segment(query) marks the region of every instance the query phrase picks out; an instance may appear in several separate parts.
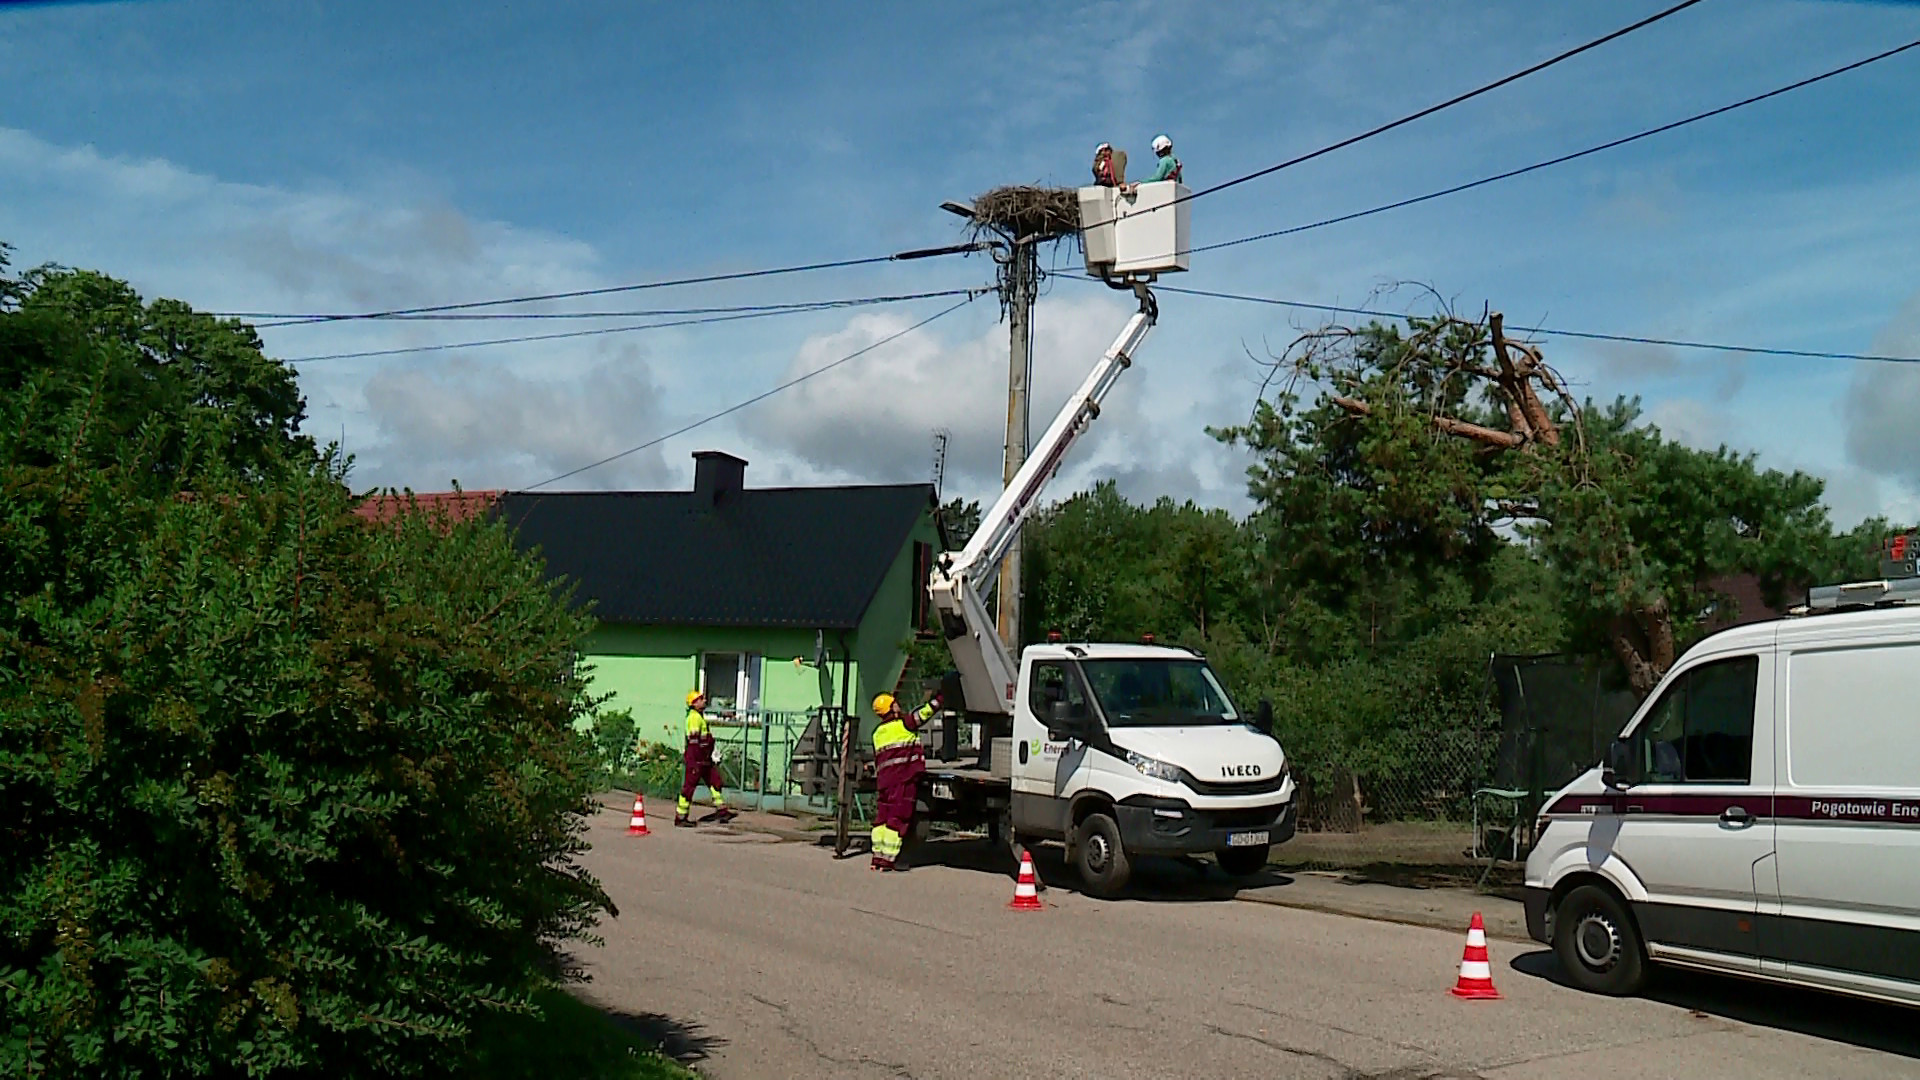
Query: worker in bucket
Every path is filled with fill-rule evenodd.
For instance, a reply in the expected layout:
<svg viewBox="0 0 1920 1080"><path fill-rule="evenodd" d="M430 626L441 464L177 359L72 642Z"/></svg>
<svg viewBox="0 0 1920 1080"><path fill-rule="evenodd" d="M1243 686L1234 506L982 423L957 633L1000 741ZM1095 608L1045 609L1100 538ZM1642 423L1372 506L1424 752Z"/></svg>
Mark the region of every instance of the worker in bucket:
<svg viewBox="0 0 1920 1080"><path fill-rule="evenodd" d="M715 740L704 711L710 700L704 692L695 689L687 694L686 742L683 756L684 778L676 809L675 827L692 827L695 823L689 816L693 796L697 787L704 783L709 787L715 812L706 819L723 823L737 817L736 813L725 805L722 790L722 777L714 758Z"/></svg>
<svg viewBox="0 0 1920 1080"><path fill-rule="evenodd" d="M1149 181L1162 181L1171 180L1178 183L1182 180L1182 165L1178 158L1174 156L1172 140L1162 133L1154 138L1151 145L1157 159L1155 171Z"/></svg>
<svg viewBox="0 0 1920 1080"><path fill-rule="evenodd" d="M1110 144L1103 142L1096 147L1092 168L1095 185L1103 187L1120 187L1120 181L1117 173L1113 150Z"/></svg>
<svg viewBox="0 0 1920 1080"><path fill-rule="evenodd" d="M881 722L874 731L877 801L871 839L871 869L887 872L905 868L898 863L915 806L918 777L925 772L925 756L917 732L936 715L941 701L937 694L911 716L903 710L892 694L881 693L871 703Z"/></svg>

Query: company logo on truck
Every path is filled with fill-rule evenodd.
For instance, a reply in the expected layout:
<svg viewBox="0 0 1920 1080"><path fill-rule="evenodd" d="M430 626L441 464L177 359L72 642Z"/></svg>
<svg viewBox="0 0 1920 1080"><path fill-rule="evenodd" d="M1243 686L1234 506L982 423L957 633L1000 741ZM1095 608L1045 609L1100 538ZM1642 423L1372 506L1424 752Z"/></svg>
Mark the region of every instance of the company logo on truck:
<svg viewBox="0 0 1920 1080"><path fill-rule="evenodd" d="M1258 778L1261 774L1260 765L1242 764L1240 765L1222 765L1221 774L1223 778Z"/></svg>

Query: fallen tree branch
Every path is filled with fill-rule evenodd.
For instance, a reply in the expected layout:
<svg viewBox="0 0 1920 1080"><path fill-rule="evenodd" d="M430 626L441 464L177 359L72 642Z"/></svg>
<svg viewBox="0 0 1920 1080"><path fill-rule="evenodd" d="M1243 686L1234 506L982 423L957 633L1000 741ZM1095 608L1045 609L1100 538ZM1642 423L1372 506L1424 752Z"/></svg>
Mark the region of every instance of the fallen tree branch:
<svg viewBox="0 0 1920 1080"><path fill-rule="evenodd" d="M1434 416L1430 418L1435 428L1445 433L1471 439L1492 446L1509 449L1519 447L1525 443L1525 438L1519 434L1499 430L1445 416ZM1339 407L1355 415L1371 416L1373 411L1371 406L1365 402L1340 395L1330 395L1330 400Z"/></svg>

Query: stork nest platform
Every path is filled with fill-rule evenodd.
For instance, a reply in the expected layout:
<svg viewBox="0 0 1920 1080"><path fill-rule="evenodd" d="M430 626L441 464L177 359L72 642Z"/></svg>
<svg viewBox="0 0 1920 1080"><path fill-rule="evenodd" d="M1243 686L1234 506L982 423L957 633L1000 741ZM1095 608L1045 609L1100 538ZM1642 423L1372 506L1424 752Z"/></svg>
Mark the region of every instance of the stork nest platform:
<svg viewBox="0 0 1920 1080"><path fill-rule="evenodd" d="M993 189L977 197L973 203L973 225L975 232L994 231L1016 240L1049 241L1064 239L1081 231L1077 191L1071 188L1014 185Z"/></svg>

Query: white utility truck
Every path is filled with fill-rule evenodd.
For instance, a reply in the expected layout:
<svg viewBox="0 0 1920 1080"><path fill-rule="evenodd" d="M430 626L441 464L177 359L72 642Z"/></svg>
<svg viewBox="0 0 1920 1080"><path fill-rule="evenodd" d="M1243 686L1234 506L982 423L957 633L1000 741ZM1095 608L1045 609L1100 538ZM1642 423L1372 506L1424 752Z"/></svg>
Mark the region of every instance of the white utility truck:
<svg viewBox="0 0 1920 1080"><path fill-rule="evenodd" d="M1295 790L1283 751L1271 734L1271 705L1250 717L1238 710L1201 654L1147 644L1051 643L1026 647L1017 662L1001 640L982 594L1059 466L1141 346L1158 314L1148 285L1161 272L1186 269L1186 189L1174 181L1122 189L1093 187L1079 191L1088 271L1136 296L1140 307L1061 410L961 552L941 556L930 576L930 593L953 657L966 720L978 725L977 762L956 764L951 726L921 782L918 818L981 827L1010 847L1041 840L1061 841L1092 893L1105 895L1124 889L1136 854L1213 854L1230 875L1251 875L1265 866L1270 847L1293 835Z"/></svg>

